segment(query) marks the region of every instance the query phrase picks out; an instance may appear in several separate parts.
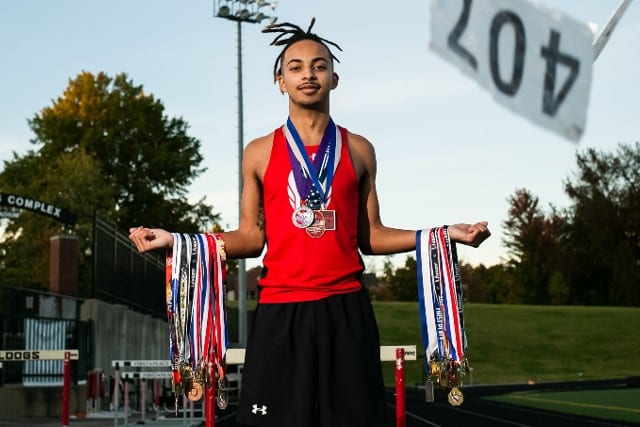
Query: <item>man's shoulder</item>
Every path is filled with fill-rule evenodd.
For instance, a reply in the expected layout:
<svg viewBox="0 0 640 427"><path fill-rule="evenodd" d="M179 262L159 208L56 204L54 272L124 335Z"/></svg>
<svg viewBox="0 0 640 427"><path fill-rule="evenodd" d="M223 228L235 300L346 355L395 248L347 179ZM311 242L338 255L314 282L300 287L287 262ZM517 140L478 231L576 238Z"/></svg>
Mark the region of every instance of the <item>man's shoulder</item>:
<svg viewBox="0 0 640 427"><path fill-rule="evenodd" d="M256 138L249 142L247 146L247 150L260 150L271 147L273 140L275 131L273 131L268 134Z"/></svg>
<svg viewBox="0 0 640 427"><path fill-rule="evenodd" d="M351 150L360 152L364 150L364 151L368 152L373 150L373 146L371 142L365 137L361 135L347 130L348 143Z"/></svg>

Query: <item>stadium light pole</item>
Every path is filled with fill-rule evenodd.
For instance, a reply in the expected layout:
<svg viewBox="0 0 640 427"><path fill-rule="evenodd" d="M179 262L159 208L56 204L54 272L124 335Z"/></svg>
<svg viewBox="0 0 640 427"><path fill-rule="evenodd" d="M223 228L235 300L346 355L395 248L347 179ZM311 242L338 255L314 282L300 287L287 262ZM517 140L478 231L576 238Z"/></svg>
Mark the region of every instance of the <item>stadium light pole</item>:
<svg viewBox="0 0 640 427"><path fill-rule="evenodd" d="M240 203L242 195L242 162L244 145L243 124L243 97L242 74L242 23L260 23L264 20L274 23L278 18L264 14L261 10L268 7L273 12L277 6L277 2L269 2L265 0L213 0L214 17L222 18L237 22L237 88L238 110L238 183L239 221L241 213ZM247 305L246 300L247 288L246 263L244 259L239 259L238 266L238 337L240 346L246 347L247 341Z"/></svg>

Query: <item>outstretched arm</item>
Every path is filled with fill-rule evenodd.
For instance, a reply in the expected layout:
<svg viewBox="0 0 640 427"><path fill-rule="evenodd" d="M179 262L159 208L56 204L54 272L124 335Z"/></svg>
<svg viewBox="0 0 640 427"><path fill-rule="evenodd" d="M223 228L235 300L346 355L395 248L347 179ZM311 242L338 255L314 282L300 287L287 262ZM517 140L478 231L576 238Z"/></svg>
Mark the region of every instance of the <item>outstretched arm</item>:
<svg viewBox="0 0 640 427"><path fill-rule="evenodd" d="M242 166L243 184L240 213L240 226L235 230L219 233L225 241L225 250L227 258L238 258L255 257L260 255L265 243L265 232L264 215L262 201L262 187L261 180L269 153L272 134L253 141L247 146L244 153ZM173 238L170 232L157 228L148 228L141 226L131 228L129 237L140 252L144 252L156 249L169 249L173 247Z"/></svg>
<svg viewBox="0 0 640 427"><path fill-rule="evenodd" d="M374 149L370 142L360 136L351 134L349 139L352 157L359 180L360 195L359 208L359 228L358 232L359 246L363 253L369 255L383 255L410 251L415 249L415 241L416 231L399 229L388 227L383 224L380 217L379 204L376 187L377 164ZM490 234L487 222L482 221L474 224L456 224L449 226L449 235L452 241L472 246L477 248Z"/></svg>

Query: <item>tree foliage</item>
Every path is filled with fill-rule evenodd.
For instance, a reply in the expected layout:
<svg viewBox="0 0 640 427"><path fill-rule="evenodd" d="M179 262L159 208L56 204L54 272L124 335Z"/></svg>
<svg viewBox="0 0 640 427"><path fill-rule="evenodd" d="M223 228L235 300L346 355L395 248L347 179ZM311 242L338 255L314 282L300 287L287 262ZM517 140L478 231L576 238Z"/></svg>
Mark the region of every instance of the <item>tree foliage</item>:
<svg viewBox="0 0 640 427"><path fill-rule="evenodd" d="M564 218L552 206L549 215L540 208L538 198L525 189L517 189L514 195L509 198L510 207L508 213L508 218L504 221L505 233L503 241L508 251L510 270L514 276L513 281L520 289L522 300L517 302L524 302L536 304L546 304L550 302L550 288L551 278L555 276L555 282L561 281L561 273L556 270L561 254L561 243L566 225Z"/></svg>
<svg viewBox="0 0 640 427"><path fill-rule="evenodd" d="M640 305L640 291L637 285L640 281L640 143L632 145L620 144L616 152L610 153L589 149L576 155L578 171L565 181L565 190L571 201L570 206L560 213L553 206L547 214L538 206L538 198L525 189L518 189L510 199L509 217L504 224L507 230L503 240L510 253L509 261L513 282L524 289L522 303L538 304Z"/></svg>
<svg viewBox="0 0 640 427"><path fill-rule="evenodd" d="M3 191L41 200L62 207L78 216L78 223L72 228L29 212L23 212L20 218L9 223L0 247L0 267L11 284L32 283L45 286L48 281L48 261L49 237L54 234L72 232L80 237L81 257L89 256L94 211L123 227L142 224L187 232L194 232L211 228L219 219L205 199L192 203L187 200L188 187L203 171L199 140L188 135L188 124L181 118L166 117L163 104L152 95L145 93L141 85L136 85L123 73L112 78L103 73L82 72L70 82L63 94L28 121L35 136L31 141L35 148L21 156L14 153L12 161L5 161L0 177L0 187ZM85 267L84 280L89 276Z"/></svg>
<svg viewBox="0 0 640 427"><path fill-rule="evenodd" d="M561 211L552 206L545 210L541 208L538 197L526 189L518 189L508 198L509 208L503 241L508 253L508 261L489 267L461 263L461 276L465 301L496 303L602 305L640 306L640 181L640 143L620 144L615 152L603 152L589 149L576 155L577 171L564 182L570 205ZM386 263L384 275L395 293L409 290L410 276L416 274L408 259L406 265L395 270Z"/></svg>
<svg viewBox="0 0 640 427"><path fill-rule="evenodd" d="M383 280L386 282L388 289L393 296L393 300L404 301L418 301L417 288L417 268L416 259L412 256L406 256L404 267L399 267L395 268L389 259L385 260L383 269L384 273Z"/></svg>
<svg viewBox="0 0 640 427"><path fill-rule="evenodd" d="M640 305L640 218L640 142L633 144L620 144L615 153L601 152L591 149L577 155L578 170L574 177L566 180L564 189L573 202L568 214L571 225L569 241L571 245L566 248L570 260L569 271L572 284L572 298L584 304L615 305Z"/></svg>

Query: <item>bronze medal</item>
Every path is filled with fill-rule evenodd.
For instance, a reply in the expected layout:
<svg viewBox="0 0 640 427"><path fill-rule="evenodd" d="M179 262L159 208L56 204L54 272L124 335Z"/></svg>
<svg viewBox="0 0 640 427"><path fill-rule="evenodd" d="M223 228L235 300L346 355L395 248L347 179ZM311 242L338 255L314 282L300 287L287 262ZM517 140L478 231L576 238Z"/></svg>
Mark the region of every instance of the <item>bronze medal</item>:
<svg viewBox="0 0 640 427"><path fill-rule="evenodd" d="M197 401L200 400L203 394L203 388L201 384L197 382L194 382L192 387L187 396L189 400L193 401Z"/></svg>
<svg viewBox="0 0 640 427"><path fill-rule="evenodd" d="M321 211L314 211L314 219L313 223L306 228L306 231L309 236L313 238L319 238L323 236L325 232L325 222L324 217Z"/></svg>

